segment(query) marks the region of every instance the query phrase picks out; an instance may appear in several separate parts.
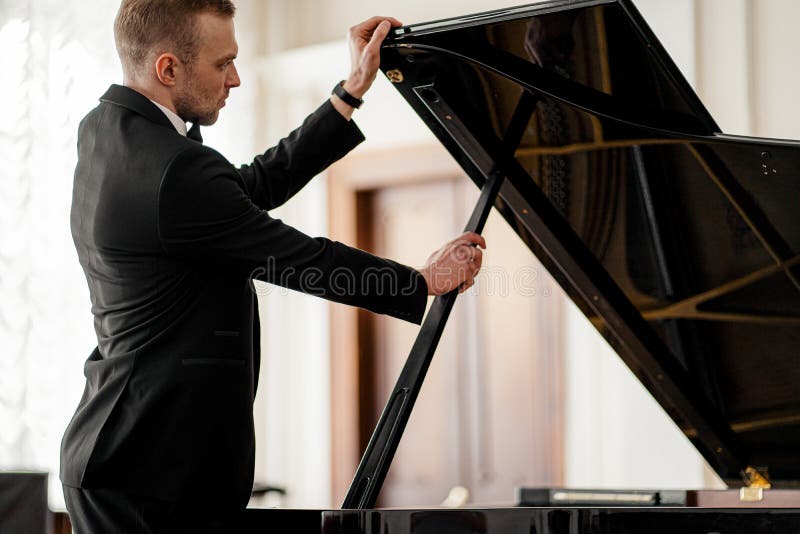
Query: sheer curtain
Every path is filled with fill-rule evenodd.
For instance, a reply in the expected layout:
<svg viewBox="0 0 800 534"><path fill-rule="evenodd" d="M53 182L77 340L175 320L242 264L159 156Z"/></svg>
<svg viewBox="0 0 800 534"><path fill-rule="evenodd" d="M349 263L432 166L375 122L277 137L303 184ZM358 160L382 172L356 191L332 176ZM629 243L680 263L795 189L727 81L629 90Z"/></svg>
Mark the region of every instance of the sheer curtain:
<svg viewBox="0 0 800 534"><path fill-rule="evenodd" d="M58 453L61 436L83 390L82 364L95 344L88 294L72 243L69 226L72 176L76 158L76 134L79 121L111 82L121 78L113 43L112 23L117 3L71 0L1 0L0 7L0 101L3 111L0 121L0 470L49 470L51 506L63 506L58 477Z"/></svg>
<svg viewBox="0 0 800 534"><path fill-rule="evenodd" d="M73 173L76 161L76 136L79 123L111 83L121 83L121 70L113 42L113 20L120 2L88 2L80 0L0 0L0 101L3 111L0 121L0 470L33 470L50 472L50 507L64 507L58 475L60 439L83 391L83 362L96 344L87 286L71 241L69 218ZM253 132L255 119L252 112L257 92L255 76L249 76L248 64L252 64L259 32L247 29L255 26L253 0L241 0L237 17L241 53L237 64L245 82L223 112L218 126L204 131L205 141L237 162L245 162L254 151Z"/></svg>

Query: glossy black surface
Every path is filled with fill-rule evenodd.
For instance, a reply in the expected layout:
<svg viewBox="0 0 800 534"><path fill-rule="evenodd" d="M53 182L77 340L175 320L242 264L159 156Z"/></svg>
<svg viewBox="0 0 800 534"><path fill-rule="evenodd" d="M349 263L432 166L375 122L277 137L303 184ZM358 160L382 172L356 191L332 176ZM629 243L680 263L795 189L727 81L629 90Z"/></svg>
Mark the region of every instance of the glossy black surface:
<svg viewBox="0 0 800 534"><path fill-rule="evenodd" d="M718 533L722 534L791 533L800 531L800 510L776 510L692 509L670 508L657 509L629 508L500 508L496 509L422 510L339 510L335 511L293 510L247 510L246 523L240 531L267 534L274 532L337 534L649 534Z"/></svg>
<svg viewBox="0 0 800 534"><path fill-rule="evenodd" d="M629 2L613 2L564 2L402 29L383 48L382 69L400 71L404 81L395 85L479 187L487 170L496 167L509 175L509 184L501 190L498 209L721 476L731 484L741 483L741 473L747 466L764 467L775 486L797 485L800 478L800 145L796 142L728 137L718 133L718 127Z"/></svg>

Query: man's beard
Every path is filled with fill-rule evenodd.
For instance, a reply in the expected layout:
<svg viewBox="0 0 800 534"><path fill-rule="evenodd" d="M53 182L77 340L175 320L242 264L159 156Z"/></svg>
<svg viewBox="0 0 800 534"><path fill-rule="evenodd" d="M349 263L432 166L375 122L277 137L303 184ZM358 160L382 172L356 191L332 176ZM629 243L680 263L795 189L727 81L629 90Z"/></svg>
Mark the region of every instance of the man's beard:
<svg viewBox="0 0 800 534"><path fill-rule="evenodd" d="M213 104L208 104L214 102L214 98L205 94L199 93L193 81L190 81L185 89L178 92L175 98L174 103L178 115L185 121L204 126L208 126L214 124L218 117L219 108Z"/></svg>

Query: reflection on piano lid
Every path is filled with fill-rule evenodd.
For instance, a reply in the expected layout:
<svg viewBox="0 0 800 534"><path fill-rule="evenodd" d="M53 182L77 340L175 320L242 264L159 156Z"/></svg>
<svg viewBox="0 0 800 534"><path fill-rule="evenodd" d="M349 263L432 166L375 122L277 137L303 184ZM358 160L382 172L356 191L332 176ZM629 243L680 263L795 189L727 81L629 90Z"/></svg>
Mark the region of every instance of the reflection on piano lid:
<svg viewBox="0 0 800 534"><path fill-rule="evenodd" d="M409 358L410 372L400 380L356 475L345 505L359 510L301 512L251 511L252 521L279 524L290 516L325 533L361 532L579 533L648 532L800 532L800 510L755 508L752 503L777 488L800 487L800 143L724 135L629 0L563 0L395 29L382 47L381 69L483 193L548 270L725 482L736 488L744 509L688 508L706 502L683 493L686 507L656 507L642 501L658 495L626 492L642 502L632 508L609 507L606 499L577 507L586 497L561 489L560 502L549 502L546 508L451 510L371 510L396 445L452 303L432 308ZM795 492L780 492L788 501L774 506L800 506ZM481 219L479 205L471 224Z"/></svg>
<svg viewBox="0 0 800 534"><path fill-rule="evenodd" d="M395 86L479 187L488 169L500 169L506 178L495 206L727 484L734 486L750 485L754 477L775 487L797 486L800 479L800 216L800 142L724 136L633 6L627 1L548 2L461 20L409 26L384 45L382 68L403 73Z"/></svg>
<svg viewBox="0 0 800 534"><path fill-rule="evenodd" d="M522 487L518 491L518 506L537 507L591 506L616 507L656 506L667 507L758 508L797 508L800 501L800 491L793 489L789 490L743 487L738 490L641 490L573 489L533 488Z"/></svg>
<svg viewBox="0 0 800 534"><path fill-rule="evenodd" d="M520 488L518 492L518 505L543 507L554 506L687 506L686 491L670 490L618 490L596 489L563 489L541 488Z"/></svg>

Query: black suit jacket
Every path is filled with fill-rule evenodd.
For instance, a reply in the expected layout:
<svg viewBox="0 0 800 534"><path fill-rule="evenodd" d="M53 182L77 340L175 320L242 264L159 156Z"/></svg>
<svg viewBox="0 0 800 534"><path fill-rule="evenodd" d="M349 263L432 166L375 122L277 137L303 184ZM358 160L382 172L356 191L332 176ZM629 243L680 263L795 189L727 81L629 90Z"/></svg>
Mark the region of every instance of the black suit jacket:
<svg viewBox="0 0 800 534"><path fill-rule="evenodd" d="M420 323L426 302L426 283L415 270L323 238L312 238L269 216L266 210L280 205L302 188L311 178L363 140L360 131L326 102L279 144L238 170L213 149L178 134L165 115L144 96L126 87L112 86L80 124L71 218L72 235L89 287L98 344L85 364L86 388L62 441L61 480L67 486L111 488L167 500L199 499L239 506L246 504L252 486L255 448L252 410L259 364L259 332L256 302L250 279L257 278L333 300Z"/></svg>

